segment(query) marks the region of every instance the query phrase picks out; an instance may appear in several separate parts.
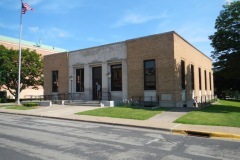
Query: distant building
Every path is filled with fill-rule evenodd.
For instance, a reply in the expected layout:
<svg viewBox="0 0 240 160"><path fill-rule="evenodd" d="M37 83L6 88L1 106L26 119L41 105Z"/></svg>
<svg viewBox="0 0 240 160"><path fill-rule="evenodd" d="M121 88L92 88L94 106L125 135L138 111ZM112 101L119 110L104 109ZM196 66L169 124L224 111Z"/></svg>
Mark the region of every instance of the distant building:
<svg viewBox="0 0 240 160"><path fill-rule="evenodd" d="M21 44L22 49L27 49L34 50L38 53L44 56L47 55L60 52L64 52L67 50L59 48L42 44L40 43L36 43L23 40L22 39ZM2 45L9 49L11 48L15 50L19 50L19 39L17 39L0 35L0 45ZM20 94L20 98L24 98L28 95L43 95L43 87L40 86L38 90L31 89L31 87L22 91ZM7 93L7 97L12 98L14 98L8 91ZM1 89L0 89L1 91L3 90Z"/></svg>
<svg viewBox="0 0 240 160"><path fill-rule="evenodd" d="M192 107L197 102L209 100L214 94L212 60L197 49L175 32L164 33L131 39L121 42L74 51L60 53L44 56L44 95L54 95L54 99L69 99L69 93L71 93L71 98L75 100L111 100L118 102L124 99L132 99L147 104L151 102L158 103L155 105L174 107Z"/></svg>

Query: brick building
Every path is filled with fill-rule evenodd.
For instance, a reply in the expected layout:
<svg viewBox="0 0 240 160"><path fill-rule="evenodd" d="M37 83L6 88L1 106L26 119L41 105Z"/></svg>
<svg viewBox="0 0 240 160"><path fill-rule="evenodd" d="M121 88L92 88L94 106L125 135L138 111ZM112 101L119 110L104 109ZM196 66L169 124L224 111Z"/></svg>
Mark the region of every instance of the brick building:
<svg viewBox="0 0 240 160"><path fill-rule="evenodd" d="M214 94L212 67L212 62L210 58L205 55L176 33L174 32L169 32L138 38L132 39L121 42L90 48L44 56L44 95L55 95L55 98L60 99L62 98L58 95L71 93L71 98L75 100L96 100L100 98L104 100L122 101L122 99L131 99L146 103L153 102L157 105L163 106L192 107L195 102L206 101L210 99Z"/></svg>
<svg viewBox="0 0 240 160"><path fill-rule="evenodd" d="M59 52L63 52L67 50L55 47L42 44L40 43L42 42L36 43L23 40L22 39L21 44L22 49L25 49L34 50L38 53L44 56L47 55ZM17 39L0 35L0 45L2 45L9 49L11 48L15 50L19 50L19 39ZM24 90L20 93L20 98L25 98L29 95L35 96L43 95L43 87L41 86L40 85L38 90L37 90L29 88ZM14 98L8 91L7 93L7 97L12 98ZM4 90L0 88L0 91Z"/></svg>

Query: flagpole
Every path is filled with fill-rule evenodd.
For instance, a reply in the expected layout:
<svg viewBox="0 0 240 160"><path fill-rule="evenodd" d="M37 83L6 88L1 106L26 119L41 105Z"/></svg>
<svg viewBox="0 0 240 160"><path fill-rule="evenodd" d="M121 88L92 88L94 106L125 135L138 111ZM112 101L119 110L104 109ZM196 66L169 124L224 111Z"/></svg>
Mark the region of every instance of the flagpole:
<svg viewBox="0 0 240 160"><path fill-rule="evenodd" d="M22 0L21 0L21 4L20 15L20 28L19 43L19 58L18 73L18 85L17 96L16 94L17 98L17 105L21 105L20 100L20 92L21 76L21 47L22 31Z"/></svg>

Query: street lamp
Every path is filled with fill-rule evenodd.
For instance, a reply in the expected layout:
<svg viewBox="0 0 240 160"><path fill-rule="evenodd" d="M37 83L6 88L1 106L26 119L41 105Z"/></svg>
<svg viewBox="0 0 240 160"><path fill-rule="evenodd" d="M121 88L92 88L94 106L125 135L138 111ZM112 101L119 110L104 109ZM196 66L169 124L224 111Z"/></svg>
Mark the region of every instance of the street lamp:
<svg viewBox="0 0 240 160"><path fill-rule="evenodd" d="M71 100L73 100L72 92L73 94L72 90L72 87L73 77L72 74L69 78L71 82Z"/></svg>

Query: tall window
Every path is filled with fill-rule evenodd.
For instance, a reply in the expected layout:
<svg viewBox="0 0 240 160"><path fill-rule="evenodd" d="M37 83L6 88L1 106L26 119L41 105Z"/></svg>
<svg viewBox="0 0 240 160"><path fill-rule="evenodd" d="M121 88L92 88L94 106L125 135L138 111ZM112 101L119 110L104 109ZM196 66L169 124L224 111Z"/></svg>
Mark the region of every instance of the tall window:
<svg viewBox="0 0 240 160"><path fill-rule="evenodd" d="M76 69L76 92L84 92L84 69L83 68L81 69Z"/></svg>
<svg viewBox="0 0 240 160"><path fill-rule="evenodd" d="M201 68L198 69L199 77L199 90L202 90L201 75Z"/></svg>
<svg viewBox="0 0 240 160"><path fill-rule="evenodd" d="M156 73L155 60L147 60L145 61L144 62L144 89L147 90L156 90Z"/></svg>
<svg viewBox="0 0 240 160"><path fill-rule="evenodd" d="M209 72L209 78L210 90L212 90L211 75L211 72Z"/></svg>
<svg viewBox="0 0 240 160"><path fill-rule="evenodd" d="M204 74L205 84L205 90L207 90L207 77L206 70L204 70Z"/></svg>
<svg viewBox="0 0 240 160"><path fill-rule="evenodd" d="M52 92L58 92L58 71L52 71Z"/></svg>
<svg viewBox="0 0 240 160"><path fill-rule="evenodd" d="M181 61L181 82L182 90L185 90L186 86L185 81L185 63L182 59Z"/></svg>
<svg viewBox="0 0 240 160"><path fill-rule="evenodd" d="M194 80L194 65L191 65L191 87L193 91L195 89L194 86L195 85Z"/></svg>
<svg viewBox="0 0 240 160"><path fill-rule="evenodd" d="M122 65L112 65L111 68L111 91L122 91Z"/></svg>

